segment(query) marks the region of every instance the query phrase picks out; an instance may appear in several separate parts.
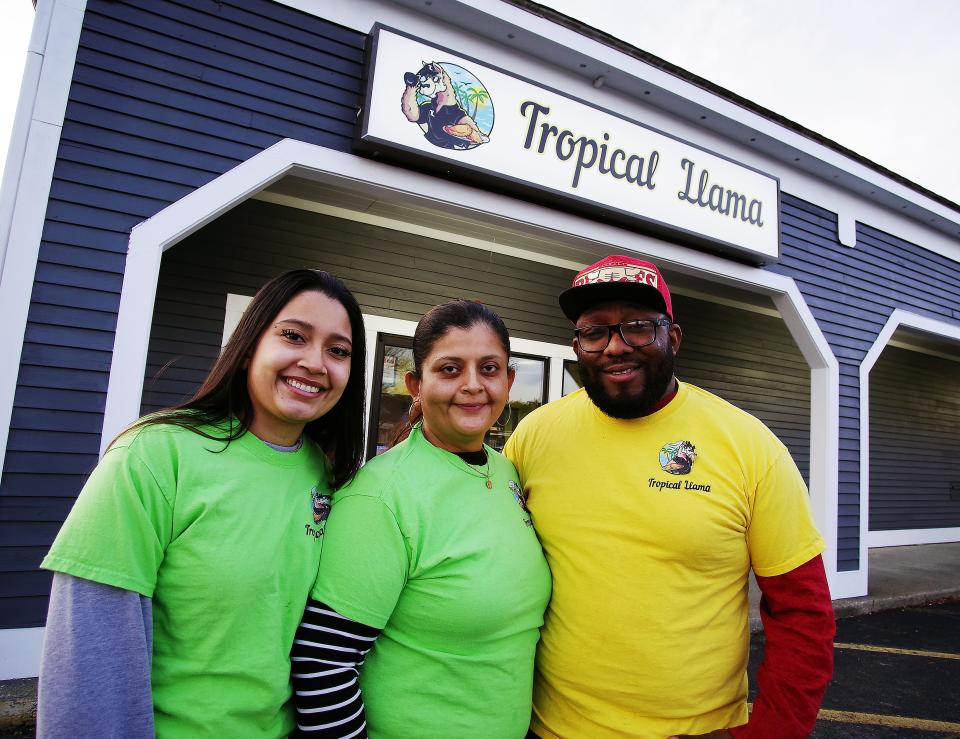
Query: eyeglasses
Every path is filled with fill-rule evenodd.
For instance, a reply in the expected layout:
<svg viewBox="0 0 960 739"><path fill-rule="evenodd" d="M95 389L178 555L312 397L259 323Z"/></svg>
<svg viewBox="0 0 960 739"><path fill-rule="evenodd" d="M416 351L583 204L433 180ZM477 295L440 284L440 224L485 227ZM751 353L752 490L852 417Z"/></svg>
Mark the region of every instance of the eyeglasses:
<svg viewBox="0 0 960 739"><path fill-rule="evenodd" d="M574 330L582 351L590 353L601 352L605 350L609 344L614 328L618 331L624 343L635 348L640 348L653 343L656 337L656 331L659 326L669 326L672 322L668 319L654 320L641 320L627 321L616 324L588 326Z"/></svg>

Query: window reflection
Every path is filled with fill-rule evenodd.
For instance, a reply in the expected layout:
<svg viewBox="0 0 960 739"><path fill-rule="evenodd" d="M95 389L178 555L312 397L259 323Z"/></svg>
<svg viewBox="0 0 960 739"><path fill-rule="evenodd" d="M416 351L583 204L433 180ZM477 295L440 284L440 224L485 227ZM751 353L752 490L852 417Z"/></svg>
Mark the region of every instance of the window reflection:
<svg viewBox="0 0 960 739"><path fill-rule="evenodd" d="M563 363L563 371L562 394L564 397L582 387L582 382L580 376L579 364L575 361L565 360Z"/></svg>
<svg viewBox="0 0 960 739"><path fill-rule="evenodd" d="M413 357L410 338L396 336L381 336L377 352L376 379L379 384L379 393L371 401L371 421L368 457L376 456L389 449L397 433L407 421L411 398L406 388L404 379L407 373L413 370ZM501 415L498 423L486 436L486 443L500 451L521 419L534 409L546 402L547 382L547 362L546 358L511 354L510 363L516 370L516 378L511 390L507 408Z"/></svg>
<svg viewBox="0 0 960 739"><path fill-rule="evenodd" d="M380 379L380 388L379 397L374 399L372 410L376 415L376 424L371 424L375 438L369 456L379 455L390 447L395 436L407 421L411 398L406 388L404 378L414 368L412 348L400 344L409 342L401 340L382 343L382 357L376 370Z"/></svg>
<svg viewBox="0 0 960 739"><path fill-rule="evenodd" d="M486 443L498 450L501 450L521 419L546 401L546 360L541 358L517 355L511 355L510 364L516 368L516 375L508 403L497 424L486 436Z"/></svg>

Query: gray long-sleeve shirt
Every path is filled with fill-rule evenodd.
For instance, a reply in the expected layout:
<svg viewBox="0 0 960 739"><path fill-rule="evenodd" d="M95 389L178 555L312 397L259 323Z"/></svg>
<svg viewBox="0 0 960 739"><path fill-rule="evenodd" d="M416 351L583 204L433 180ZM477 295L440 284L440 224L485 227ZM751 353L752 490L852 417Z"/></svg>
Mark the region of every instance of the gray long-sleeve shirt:
<svg viewBox="0 0 960 739"><path fill-rule="evenodd" d="M150 599L138 593L55 572L44 640L38 692L37 739L113 739L144 739L155 736L151 692L152 604Z"/></svg>

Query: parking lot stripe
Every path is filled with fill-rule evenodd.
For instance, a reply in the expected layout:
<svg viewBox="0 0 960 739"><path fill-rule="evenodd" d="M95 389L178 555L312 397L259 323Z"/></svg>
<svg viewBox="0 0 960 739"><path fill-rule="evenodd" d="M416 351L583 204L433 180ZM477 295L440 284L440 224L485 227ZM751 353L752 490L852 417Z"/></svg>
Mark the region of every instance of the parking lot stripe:
<svg viewBox="0 0 960 739"><path fill-rule="evenodd" d="M833 644L836 649L842 649L889 653L916 656L960 660L960 654L921 650L903 649L862 644L842 643L838 643Z"/></svg>
<svg viewBox="0 0 960 739"><path fill-rule="evenodd" d="M818 714L818 719L837 722L863 724L930 731L953 732L960 732L960 723L946 722L933 720L887 715L863 713L825 709L821 709Z"/></svg>

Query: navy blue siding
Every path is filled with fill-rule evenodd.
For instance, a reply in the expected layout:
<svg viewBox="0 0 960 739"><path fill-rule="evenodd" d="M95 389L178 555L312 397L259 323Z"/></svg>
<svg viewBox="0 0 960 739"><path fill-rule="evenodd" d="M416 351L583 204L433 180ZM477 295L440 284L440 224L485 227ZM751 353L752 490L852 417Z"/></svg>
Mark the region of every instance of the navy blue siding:
<svg viewBox="0 0 960 739"><path fill-rule="evenodd" d="M285 136L348 152L360 96L364 35L266 0L89 0L56 164L31 301L0 495L0 628L43 624L48 576L34 569L96 460L125 255L131 227ZM786 194L782 198L783 260L769 269L794 277L839 360L841 372L840 443L837 451L840 482L839 563L842 570L858 568L859 484L858 365L894 306L942 319L960 321L960 286L954 262L868 227L858 227L858 248L850 250L836 243L836 215ZM890 279L890 269L910 270L915 287L908 292Z"/></svg>
<svg viewBox="0 0 960 739"><path fill-rule="evenodd" d="M955 489L960 483L960 362L889 345L882 353L871 371L870 384L870 482L869 531L885 531L914 528L960 527L960 497Z"/></svg>
<svg viewBox="0 0 960 739"><path fill-rule="evenodd" d="M97 458L116 318L130 228L282 138L290 137L348 152L360 97L364 35L266 0L88 0L40 248L0 492L0 628L42 625L44 619L49 576L35 570Z"/></svg>
<svg viewBox="0 0 960 739"><path fill-rule="evenodd" d="M768 269L794 278L838 360L840 373L840 434L837 456L839 478L838 541L838 568L842 571L859 569L860 486L859 444L859 365L895 307L940 320L960 322L960 277L952 260L863 224L858 224L856 248L843 247L837 240L837 219L836 214L784 193L781 205L782 233L782 260Z"/></svg>

